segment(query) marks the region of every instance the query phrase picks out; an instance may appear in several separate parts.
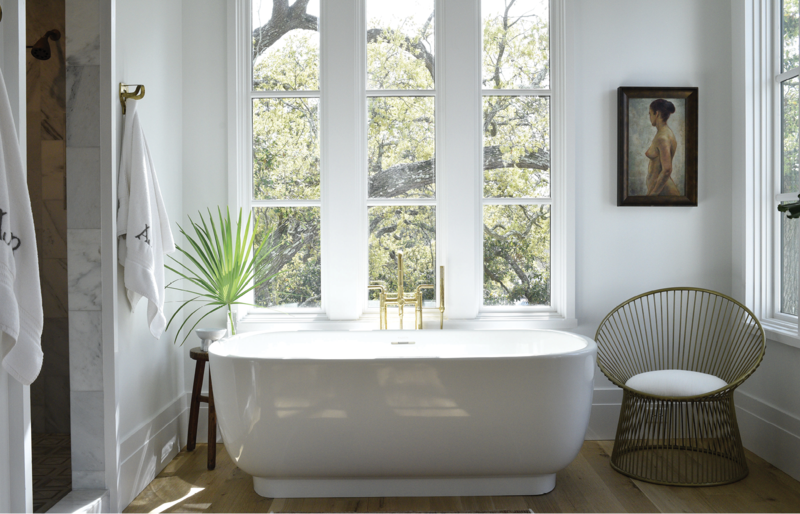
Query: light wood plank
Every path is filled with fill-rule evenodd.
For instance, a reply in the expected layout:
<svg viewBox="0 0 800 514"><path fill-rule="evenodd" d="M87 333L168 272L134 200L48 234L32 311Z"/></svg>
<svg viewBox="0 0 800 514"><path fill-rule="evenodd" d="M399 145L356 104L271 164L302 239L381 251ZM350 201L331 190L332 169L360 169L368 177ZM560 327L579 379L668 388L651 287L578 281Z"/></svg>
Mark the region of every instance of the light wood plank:
<svg viewBox="0 0 800 514"><path fill-rule="evenodd" d="M622 506L625 512L654 512L658 509L637 486L630 478L613 470L610 465L610 453L595 441L587 441L584 445L581 453L598 476L615 496Z"/></svg>

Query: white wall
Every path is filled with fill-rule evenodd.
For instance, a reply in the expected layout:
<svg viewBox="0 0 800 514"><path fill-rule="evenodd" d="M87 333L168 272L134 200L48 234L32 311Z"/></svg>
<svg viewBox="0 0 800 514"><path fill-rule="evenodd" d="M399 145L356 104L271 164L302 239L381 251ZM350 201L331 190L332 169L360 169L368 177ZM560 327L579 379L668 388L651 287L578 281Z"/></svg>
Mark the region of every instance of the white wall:
<svg viewBox="0 0 800 514"><path fill-rule="evenodd" d="M659 0L571 0L568 4L568 35L574 48L571 58L574 100L572 111L575 137L570 150L574 152L576 193L576 275L578 332L593 337L601 319L618 304L635 295L660 287L683 286L703 287L729 294L731 289L731 223L730 219L731 179L731 10L729 0L673 0L667 7ZM617 88L623 86L695 86L699 93L698 207L617 207ZM595 404L589 438L613 439L621 393L597 370Z"/></svg>
<svg viewBox="0 0 800 514"><path fill-rule="evenodd" d="M179 451L186 431L180 426L181 414L186 408L183 378L183 359L188 350L172 343L178 325L173 325L158 341L150 335L147 319L147 301L142 299L133 314L125 296L121 266L119 270L116 370L117 375L119 466L119 509L123 509ZM181 63L183 44L181 3L158 0L116 0L116 81L146 85L146 95L137 108L145 133L176 242L181 243L174 222L181 220L183 211L183 163L182 146L184 129L182 123L184 84ZM177 307L182 294L169 290L166 299L166 309L168 320ZM115 114L115 125L121 135L123 118L118 105ZM202 89L202 80L187 87ZM203 40L203 33L194 33L193 40ZM166 271L167 283L173 279L171 273ZM114 163L119 162L118 152Z"/></svg>
<svg viewBox="0 0 800 514"><path fill-rule="evenodd" d="M183 0L183 20L185 36L183 40L183 79L185 85L183 96L183 167L184 171L183 194L184 215L178 222L187 229L189 215L196 221L198 210L206 214L209 208L216 215L217 206L225 207L228 203L227 111L227 0ZM191 334L184 346L185 354L184 372L187 401L190 397L196 363L188 357L188 349L199 345L199 340ZM198 442L205 442L207 438L207 412L205 404L201 404L200 421L198 429ZM201 323L204 327L226 327L225 315L220 312L210 316ZM207 390L207 370L203 391Z"/></svg>

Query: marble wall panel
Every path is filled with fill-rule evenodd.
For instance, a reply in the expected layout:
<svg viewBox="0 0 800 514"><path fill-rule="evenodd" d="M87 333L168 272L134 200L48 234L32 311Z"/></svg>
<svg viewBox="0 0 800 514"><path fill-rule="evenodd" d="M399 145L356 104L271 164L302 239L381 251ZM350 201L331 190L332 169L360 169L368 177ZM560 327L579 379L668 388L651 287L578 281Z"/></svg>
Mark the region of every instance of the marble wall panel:
<svg viewBox="0 0 800 514"><path fill-rule="evenodd" d="M67 170L67 196L68 200L67 217L69 229L101 229L100 214L100 147L94 148L67 148L66 156Z"/></svg>
<svg viewBox="0 0 800 514"><path fill-rule="evenodd" d="M41 100L42 121L41 126L41 136L43 140L64 140L66 131L66 118L64 114L66 110L66 73L64 49L64 38L62 37L58 42L51 42L52 57L47 61L42 61L41 68L41 81L42 85ZM65 30L59 29L63 34Z"/></svg>
<svg viewBox="0 0 800 514"><path fill-rule="evenodd" d="M73 491L69 494L89 492L99 494L105 491L107 493L105 482L105 471L82 471L76 470L73 466L72 475L72 485ZM68 506L63 510L51 510L47 512L62 512L66 513L85 512L112 512L106 507L96 510L83 510ZM75 502L85 509L86 503ZM62 504L60 502L55 508Z"/></svg>
<svg viewBox="0 0 800 514"><path fill-rule="evenodd" d="M31 384L30 388L31 410L31 429L33 433L45 433L46 421L46 406L45 379L41 372L38 378Z"/></svg>
<svg viewBox="0 0 800 514"><path fill-rule="evenodd" d="M42 373L48 376L52 376L69 377L70 372L69 359L69 320L66 318L45 318L42 336L42 350L44 354Z"/></svg>
<svg viewBox="0 0 800 514"><path fill-rule="evenodd" d="M71 433L71 418L70 414L71 404L69 385L70 385L70 380L68 376L45 376L45 383L46 405L45 433Z"/></svg>
<svg viewBox="0 0 800 514"><path fill-rule="evenodd" d="M44 386L44 380L39 380L42 378L41 374L30 386L31 407L36 407L36 406L44 408L46 403L45 399ZM43 432L43 423L42 425L42 430L34 430L34 432Z"/></svg>
<svg viewBox="0 0 800 514"><path fill-rule="evenodd" d="M68 66L66 70L67 102L66 101L67 130L66 139L68 147L100 147L100 139L99 66Z"/></svg>
<svg viewBox="0 0 800 514"><path fill-rule="evenodd" d="M39 75L40 67L38 61L29 56L26 61L27 71L26 79L27 89L27 107L26 112L27 134L27 180L35 228L40 226L42 218L42 208L41 203L42 199L41 152L39 144L41 139L41 108L40 79Z"/></svg>
<svg viewBox="0 0 800 514"><path fill-rule="evenodd" d="M66 11L66 46L67 66L87 66L100 64L100 43L99 4L98 0L69 0Z"/></svg>
<svg viewBox="0 0 800 514"><path fill-rule="evenodd" d="M27 81L27 176L36 232L45 322L42 340L44 359L42 371L31 387L32 429L36 432L57 432L68 433L70 429L69 405L68 322L68 300L67 245L65 195L66 74L64 37L57 41L49 41L53 56L48 61L38 61L26 51ZM26 0L26 40L31 45L50 30L55 29L65 33L64 0Z"/></svg>
<svg viewBox="0 0 800 514"><path fill-rule="evenodd" d="M68 282L68 271L66 259L40 259L39 263L42 294L43 309L48 319L65 318L68 316L69 305Z"/></svg>
<svg viewBox="0 0 800 514"><path fill-rule="evenodd" d="M71 379L71 390L76 391L103 391L102 334L102 311L71 311L69 317L69 371Z"/></svg>
<svg viewBox="0 0 800 514"><path fill-rule="evenodd" d="M43 203L43 215L39 234L37 234L38 253L41 259L62 258L67 258L67 217L64 211L63 200L45 200Z"/></svg>
<svg viewBox="0 0 800 514"><path fill-rule="evenodd" d="M102 391L93 392L73 391L70 393L71 409L71 436L73 481L75 477L75 471L104 471L104 425L103 420L104 408ZM74 483L72 487L77 488Z"/></svg>
<svg viewBox="0 0 800 514"><path fill-rule="evenodd" d="M62 204L62 210L66 209L65 199L66 185L66 149L64 140L42 140L41 145L42 192L42 200L61 200ZM59 213L66 221L66 212Z"/></svg>
<svg viewBox="0 0 800 514"><path fill-rule="evenodd" d="M69 305L71 310L102 310L102 297L100 242L100 229L68 229L68 277Z"/></svg>
<svg viewBox="0 0 800 514"><path fill-rule="evenodd" d="M31 429L32 433L46 433L46 405L31 405ZM41 382L44 384L44 381Z"/></svg>

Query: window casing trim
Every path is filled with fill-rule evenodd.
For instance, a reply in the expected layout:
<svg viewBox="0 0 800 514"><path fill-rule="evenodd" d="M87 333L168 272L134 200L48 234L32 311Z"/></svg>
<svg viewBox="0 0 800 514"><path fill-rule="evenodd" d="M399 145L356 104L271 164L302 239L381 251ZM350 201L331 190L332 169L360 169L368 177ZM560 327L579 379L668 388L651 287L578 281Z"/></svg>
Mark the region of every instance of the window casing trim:
<svg viewBox="0 0 800 514"><path fill-rule="evenodd" d="M437 198L431 202L437 206L437 267L445 264L448 325L470 323L477 326L513 320L548 328L575 327L575 270L574 165L567 152L569 132L566 122L569 109L565 29L566 13L565 0L551 0L550 29L551 89L546 91L525 90L521 93L551 97L551 198L552 210L551 233L551 306L499 308L482 305L482 204L507 203L503 200L483 199L482 166L481 104L483 96L481 83L480 0L471 0L469 9L463 0L436 0L437 20L436 46L438 56L459 37L458 31L447 28L457 18L471 15L478 41L473 41L473 88L459 88L459 99L468 89L471 100L456 106L441 94L448 84L461 78L440 58L436 67L436 89L425 93L437 97ZM237 318L245 330L255 329L267 320L281 324L284 317L316 327L322 320L370 320L376 311L366 307L367 263L366 206L384 202L366 199L366 97L387 92L366 91L366 63L359 59L347 70L330 75L330 54L343 51L364 55L366 43L359 29L365 25L364 0L340 1L333 10L328 2L321 0L320 33L320 122L324 135L326 124L350 107L349 134L321 138L321 187L322 307L317 313L299 309L288 315L263 310L238 309ZM263 205L251 199L251 182L241 170L251 171L252 126L249 113L241 106L259 94L251 94L249 51L250 35L249 1L228 2L229 137L229 205L236 209ZM470 159L476 170L467 203L453 177L444 172L455 157L454 140L441 128L458 122L454 109L463 110L464 104L473 106L473 141ZM471 254L462 262L453 259L460 251L464 227L453 230L462 221L466 202L472 218ZM352 41L330 42L328 26L345 22L354 26ZM364 248L342 260L343 252L330 252L336 247ZM351 210L349 222L341 223L345 214L338 208L346 204ZM336 169L358 169L360 173L336 174ZM500 90L491 94L520 94L520 90ZM473 281L457 281L455 276L473 276ZM351 211L357 208L361 213L356 222ZM438 311L427 313L425 317L438 318ZM341 153L350 153L350 163L343 159ZM460 282L473 282L459 290ZM285 96L308 96L302 92ZM337 298L351 298L350 303Z"/></svg>
<svg viewBox="0 0 800 514"><path fill-rule="evenodd" d="M743 103L733 106L734 164L733 203L733 294L754 312L761 322L770 340L800 348L800 337L798 333L798 317L780 313L780 216L776 208L778 202L782 200L779 170L781 166L780 117L777 113L780 107L780 66L780 2L773 0L739 0L733 5L732 34L741 34L741 40L736 40L733 48L734 76L733 98Z"/></svg>

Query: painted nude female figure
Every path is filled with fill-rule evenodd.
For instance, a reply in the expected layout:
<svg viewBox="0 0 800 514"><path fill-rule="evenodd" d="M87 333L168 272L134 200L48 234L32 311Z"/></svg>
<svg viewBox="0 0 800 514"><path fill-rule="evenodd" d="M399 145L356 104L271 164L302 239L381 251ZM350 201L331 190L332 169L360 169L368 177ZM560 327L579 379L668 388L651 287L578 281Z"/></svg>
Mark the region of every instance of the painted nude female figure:
<svg viewBox="0 0 800 514"><path fill-rule="evenodd" d="M662 99L657 99L650 104L649 113L651 125L657 128L657 132L645 154L650 159L646 181L648 196L681 196L680 191L671 177L673 167L672 163L677 147L677 141L672 130L667 124L670 115L675 112L675 107L672 102Z"/></svg>

